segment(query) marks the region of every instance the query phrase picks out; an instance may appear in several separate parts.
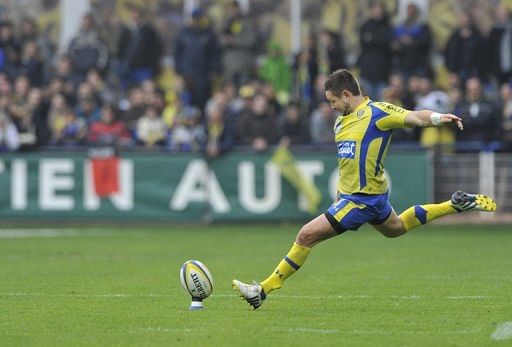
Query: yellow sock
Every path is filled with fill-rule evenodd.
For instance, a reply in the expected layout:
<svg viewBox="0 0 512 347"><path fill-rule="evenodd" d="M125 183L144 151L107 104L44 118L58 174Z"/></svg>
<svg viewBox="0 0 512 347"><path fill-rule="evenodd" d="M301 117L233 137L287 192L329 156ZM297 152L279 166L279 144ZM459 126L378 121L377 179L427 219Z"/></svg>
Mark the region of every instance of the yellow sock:
<svg viewBox="0 0 512 347"><path fill-rule="evenodd" d="M399 217L402 221L407 232L408 231L419 226L427 223L444 215L453 214L457 212L452 206L451 201L447 201L439 204L417 205L413 206L404 211Z"/></svg>
<svg viewBox="0 0 512 347"><path fill-rule="evenodd" d="M261 283L263 289L265 294L269 294L273 290L281 288L285 280L299 269L304 263L306 259L310 252L311 248L298 245L297 243L294 243L292 247L288 253L284 258L278 265L271 275Z"/></svg>

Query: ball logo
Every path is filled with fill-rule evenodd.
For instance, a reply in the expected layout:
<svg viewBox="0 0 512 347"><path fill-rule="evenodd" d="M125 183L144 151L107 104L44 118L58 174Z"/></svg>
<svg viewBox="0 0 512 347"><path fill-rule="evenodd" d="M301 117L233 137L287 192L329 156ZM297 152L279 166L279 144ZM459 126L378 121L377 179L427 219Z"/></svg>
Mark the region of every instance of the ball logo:
<svg viewBox="0 0 512 347"><path fill-rule="evenodd" d="M337 157L340 158L355 159L356 145L355 141L342 141L337 143L337 147L338 153Z"/></svg>
<svg viewBox="0 0 512 347"><path fill-rule="evenodd" d="M200 298L205 299L207 296L203 287L197 274L193 272L191 274L190 272L191 279L192 279L198 294Z"/></svg>

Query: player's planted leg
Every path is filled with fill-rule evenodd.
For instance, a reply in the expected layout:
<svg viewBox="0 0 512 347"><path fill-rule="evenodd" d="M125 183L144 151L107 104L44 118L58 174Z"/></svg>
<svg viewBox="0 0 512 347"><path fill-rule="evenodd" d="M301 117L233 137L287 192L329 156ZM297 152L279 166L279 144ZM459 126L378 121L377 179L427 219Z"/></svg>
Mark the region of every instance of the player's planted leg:
<svg viewBox="0 0 512 347"><path fill-rule="evenodd" d="M302 227L297 236L296 240L288 253L280 262L274 271L261 283L246 284L235 279L232 282L232 287L239 292L240 296L246 300L254 309L260 307L263 301L269 293L282 287L284 281L298 270L305 262L313 246L322 241L337 235L325 216L321 215Z"/></svg>

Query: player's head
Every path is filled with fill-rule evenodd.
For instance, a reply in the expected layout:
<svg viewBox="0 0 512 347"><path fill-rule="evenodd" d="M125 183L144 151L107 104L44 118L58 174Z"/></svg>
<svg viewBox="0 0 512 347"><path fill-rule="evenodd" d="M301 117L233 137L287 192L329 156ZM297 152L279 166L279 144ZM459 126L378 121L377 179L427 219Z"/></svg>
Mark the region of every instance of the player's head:
<svg viewBox="0 0 512 347"><path fill-rule="evenodd" d="M361 98L361 90L358 82L351 72L345 69L339 69L330 74L325 83L325 95L332 108L340 112L344 115L349 114L352 110L352 101L356 98Z"/></svg>

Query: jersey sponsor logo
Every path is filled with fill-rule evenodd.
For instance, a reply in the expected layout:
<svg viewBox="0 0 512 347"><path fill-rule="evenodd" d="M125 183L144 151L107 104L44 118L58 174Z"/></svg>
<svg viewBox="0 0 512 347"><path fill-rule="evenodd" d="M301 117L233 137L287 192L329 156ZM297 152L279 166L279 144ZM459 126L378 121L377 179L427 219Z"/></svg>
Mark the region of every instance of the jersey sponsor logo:
<svg viewBox="0 0 512 347"><path fill-rule="evenodd" d="M359 119L361 119L365 112L365 111L363 108L361 111L360 109L357 113L358 120Z"/></svg>
<svg viewBox="0 0 512 347"><path fill-rule="evenodd" d="M340 158L353 159L355 158L356 146L356 142L354 141L340 141L342 142L337 142L337 149L338 153L337 157Z"/></svg>
<svg viewBox="0 0 512 347"><path fill-rule="evenodd" d="M405 112L405 110L401 108L391 104L385 103L379 103L379 106L381 106L385 109L391 111L395 111L393 112L399 113L401 114Z"/></svg>

